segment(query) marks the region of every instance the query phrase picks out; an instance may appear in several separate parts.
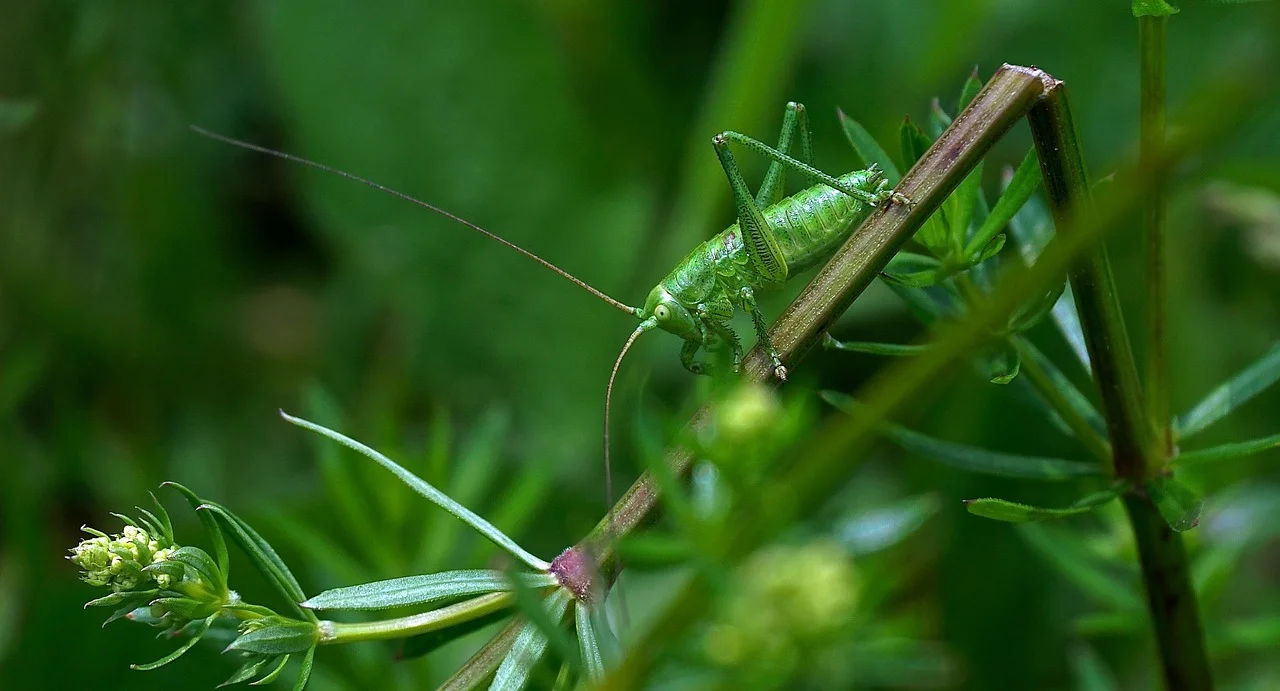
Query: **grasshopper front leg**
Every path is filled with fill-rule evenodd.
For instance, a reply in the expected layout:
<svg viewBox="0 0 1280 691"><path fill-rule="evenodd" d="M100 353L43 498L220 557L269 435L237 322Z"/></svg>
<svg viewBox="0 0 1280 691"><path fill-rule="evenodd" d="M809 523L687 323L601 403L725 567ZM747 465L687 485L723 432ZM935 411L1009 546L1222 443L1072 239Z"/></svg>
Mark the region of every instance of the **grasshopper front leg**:
<svg viewBox="0 0 1280 691"><path fill-rule="evenodd" d="M723 352L727 346L731 353L733 371L738 372L743 356L743 349L737 336L728 326L708 318L702 325L703 332L700 340L689 339L685 341L680 354L681 361L685 368L692 373L699 375L703 374L714 375L723 364ZM696 355L705 346L711 358L703 362L697 360Z"/></svg>
<svg viewBox="0 0 1280 691"><path fill-rule="evenodd" d="M760 344L769 354L776 378L786 382L788 373L772 343L764 317L757 304L753 290L749 287L744 286L741 290L739 295L744 309L750 316Z"/></svg>

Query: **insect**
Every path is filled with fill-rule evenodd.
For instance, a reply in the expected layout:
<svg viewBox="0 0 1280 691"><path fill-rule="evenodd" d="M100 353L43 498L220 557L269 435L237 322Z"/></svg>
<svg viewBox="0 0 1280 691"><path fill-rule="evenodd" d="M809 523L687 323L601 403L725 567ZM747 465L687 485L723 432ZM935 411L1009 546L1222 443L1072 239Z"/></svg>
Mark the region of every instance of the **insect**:
<svg viewBox="0 0 1280 691"><path fill-rule="evenodd" d="M713 136L713 146L730 184L738 222L693 249L648 295L643 307L631 307L609 296L539 256L448 211L362 177L303 158L193 127L196 132L224 143L289 160L347 178L418 205L495 240L537 262L640 321L626 341L613 366L606 390L604 418L604 457L606 478L610 477L609 446L609 415L613 385L623 359L641 333L662 328L685 340L680 355L683 366L695 374L711 374L731 354L733 370L739 370L744 352L739 338L728 323L739 307L749 315L760 342L770 356L775 376L784 381L788 372L769 337L766 322L757 303L756 292L781 286L787 278L828 258L872 209L891 200L910 203L887 188L887 183L875 166L833 178L813 167L811 142L805 107L795 102L787 104L777 148L730 130ZM732 142L772 160L757 194L752 195L729 148ZM786 170L801 173L813 186L788 197L782 196ZM800 151L798 160L789 154L797 136ZM699 361L697 353L705 348L710 358Z"/></svg>

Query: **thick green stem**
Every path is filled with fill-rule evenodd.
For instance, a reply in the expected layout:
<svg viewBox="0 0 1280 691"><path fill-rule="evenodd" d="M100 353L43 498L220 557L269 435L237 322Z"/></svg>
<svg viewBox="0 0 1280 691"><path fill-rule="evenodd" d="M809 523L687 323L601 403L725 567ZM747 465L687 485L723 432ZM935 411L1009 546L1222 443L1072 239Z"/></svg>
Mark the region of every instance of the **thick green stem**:
<svg viewBox="0 0 1280 691"><path fill-rule="evenodd" d="M1169 691L1206 691L1214 688L1199 616L1197 598L1190 579L1187 557L1181 535L1173 531L1145 493L1130 493L1124 497L1124 504L1136 538L1154 631L1161 657L1166 685Z"/></svg>
<svg viewBox="0 0 1280 691"><path fill-rule="evenodd" d="M1149 420L1157 441L1157 462L1162 463L1174 453L1168 383L1167 338L1167 267L1164 184L1157 173L1152 192L1143 210L1143 223L1148 255L1148 296L1146 377L1145 381ZM1140 140L1139 161L1141 170L1151 170L1154 153L1164 144L1166 116L1166 40L1167 16L1144 16L1138 18L1140 62Z"/></svg>
<svg viewBox="0 0 1280 691"><path fill-rule="evenodd" d="M1120 307L1106 247L1100 244L1068 270L1096 380L1099 387L1113 451L1115 470L1117 477L1139 484L1147 478L1150 431L1144 416L1136 366ZM1069 228L1078 212L1090 205L1090 189L1087 173L1066 96L1065 84L1058 82L1027 115L1044 177L1046 190L1057 228Z"/></svg>
<svg viewBox="0 0 1280 691"><path fill-rule="evenodd" d="M345 643L360 641L398 639L445 628L469 621L513 605L515 600L515 594L511 592L497 592L487 594L459 603L423 613L392 619L352 623L325 621L319 623L322 644Z"/></svg>
<svg viewBox="0 0 1280 691"><path fill-rule="evenodd" d="M1163 521L1141 484L1160 468L1144 406L1131 345L1126 330L1105 246L1100 243L1069 271L1096 382L1100 390L1111 442L1116 476L1135 485L1124 500L1137 541L1144 580L1167 685L1172 689L1200 690L1213 688L1195 595L1190 586L1188 566L1180 536ZM1069 233L1074 218L1090 206L1090 194L1087 173L1064 90L1059 84L1028 115L1045 179L1046 189L1058 227ZM1147 187L1160 184L1168 168L1159 164L1163 146L1160 142L1138 171Z"/></svg>

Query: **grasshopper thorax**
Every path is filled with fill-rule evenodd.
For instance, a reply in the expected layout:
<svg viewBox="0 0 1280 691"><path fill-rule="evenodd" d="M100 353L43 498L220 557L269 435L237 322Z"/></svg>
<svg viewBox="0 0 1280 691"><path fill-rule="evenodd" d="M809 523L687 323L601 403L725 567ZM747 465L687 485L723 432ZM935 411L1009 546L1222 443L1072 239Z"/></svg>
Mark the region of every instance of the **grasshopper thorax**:
<svg viewBox="0 0 1280 691"><path fill-rule="evenodd" d="M685 340L701 341L701 331L697 318L662 285L658 284L649 294L639 316L643 320L653 320L657 327L674 334Z"/></svg>

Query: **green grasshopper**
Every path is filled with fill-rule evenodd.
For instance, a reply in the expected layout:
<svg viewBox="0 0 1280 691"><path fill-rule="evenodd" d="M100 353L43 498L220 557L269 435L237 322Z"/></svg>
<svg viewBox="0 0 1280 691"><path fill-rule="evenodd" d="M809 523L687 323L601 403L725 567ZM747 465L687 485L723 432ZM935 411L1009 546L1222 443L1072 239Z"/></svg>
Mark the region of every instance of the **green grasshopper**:
<svg viewBox="0 0 1280 691"><path fill-rule="evenodd" d="M618 309L641 319L615 360L606 390L604 418L605 473L609 474L609 417L612 389L621 363L638 336L657 327L685 340L680 356L683 367L696 374L711 374L725 354L731 354L734 372L740 368L743 356L741 341L728 323L738 307L749 314L760 342L770 355L775 376L784 381L788 372L769 337L766 323L757 303L756 290L780 287L787 278L828 258L872 209L891 200L910 203L886 188L887 183L875 166L833 178L813 167L810 135L804 106L793 102L787 105L777 148L730 130L714 136L712 142L729 182L737 214L737 222L692 250L649 294L642 308L627 306L535 254L446 210L361 177L303 158L193 127L196 132L224 143L289 160L347 178L418 205L492 239L536 261ZM753 198L730 150L731 141L772 160L760 188ZM802 173L813 186L789 197L782 197L786 169ZM793 158L789 152L798 133L800 158ZM713 359L698 361L698 351L705 348Z"/></svg>

